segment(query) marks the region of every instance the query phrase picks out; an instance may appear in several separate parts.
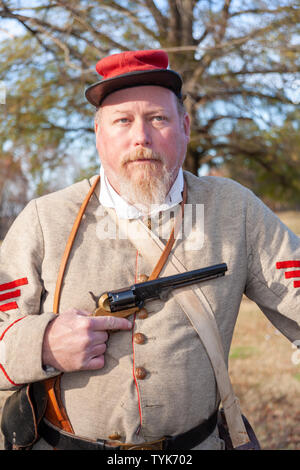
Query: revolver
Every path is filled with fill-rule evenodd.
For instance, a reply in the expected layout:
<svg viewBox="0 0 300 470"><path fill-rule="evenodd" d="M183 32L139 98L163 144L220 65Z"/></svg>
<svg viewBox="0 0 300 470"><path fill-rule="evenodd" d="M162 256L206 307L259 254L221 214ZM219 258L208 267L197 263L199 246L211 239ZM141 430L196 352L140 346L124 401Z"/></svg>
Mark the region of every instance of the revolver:
<svg viewBox="0 0 300 470"><path fill-rule="evenodd" d="M160 278L153 280L137 283L127 287L112 291L106 292L97 297L91 292L90 293L96 302L96 309L93 314L96 316L111 315L121 317L126 317L140 310L144 305L147 300L160 299L165 301L172 290L178 288L223 276L227 270L227 265L223 263L215 265Z"/></svg>

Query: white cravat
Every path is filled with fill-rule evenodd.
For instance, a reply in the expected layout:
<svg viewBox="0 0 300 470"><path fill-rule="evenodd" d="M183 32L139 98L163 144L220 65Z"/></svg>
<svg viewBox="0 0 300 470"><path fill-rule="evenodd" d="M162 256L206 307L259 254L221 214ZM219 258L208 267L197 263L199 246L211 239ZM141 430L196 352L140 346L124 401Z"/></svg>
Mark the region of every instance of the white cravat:
<svg viewBox="0 0 300 470"><path fill-rule="evenodd" d="M123 219L136 219L144 216L135 206L131 205L116 192L110 184L104 172L103 166L101 166L100 171L101 180L100 199L100 203L105 207L115 208L117 217ZM158 213L158 212L165 211L179 204L182 200L182 194L184 183L183 172L181 167L177 176L166 198L164 203L160 205L156 205L154 211L151 212L151 216Z"/></svg>

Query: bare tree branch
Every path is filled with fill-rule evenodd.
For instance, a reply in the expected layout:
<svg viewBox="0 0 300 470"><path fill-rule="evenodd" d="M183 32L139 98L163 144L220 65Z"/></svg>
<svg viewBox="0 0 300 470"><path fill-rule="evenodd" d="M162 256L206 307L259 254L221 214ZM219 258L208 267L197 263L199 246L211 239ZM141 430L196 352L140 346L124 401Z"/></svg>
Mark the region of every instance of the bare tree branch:
<svg viewBox="0 0 300 470"><path fill-rule="evenodd" d="M112 0L103 0L101 4L101 8L110 10L115 11L121 14L131 20L134 25L139 29L140 29L147 35L151 37L156 38L156 36L155 32L151 29L150 29L141 21L138 18L134 13L127 8L124 7ZM68 2L66 1L62 1L58 3L63 3L65 6L65 8L71 9L68 5L67 7Z"/></svg>
<svg viewBox="0 0 300 470"><path fill-rule="evenodd" d="M70 32L65 29L67 28L62 28L56 25L51 24L43 20L14 13L10 10L8 8L3 0L1 0L0 3L3 6L4 10L2 13L0 10L0 16L15 19L22 23L25 28L29 29L30 28L27 23L30 23L39 28L41 32L50 36L48 29L53 32L57 32L63 34L71 34L76 38L85 41L85 37L83 36L81 31L79 31L72 27ZM99 31L92 28L90 29L96 37L98 39L108 44L112 47L119 48L122 50L129 50L121 44L115 41L110 37ZM68 51L64 48L63 44L60 44L60 48L65 52L67 63L69 62ZM74 55L76 55L74 49L72 48ZM57 39L58 43L60 41Z"/></svg>
<svg viewBox="0 0 300 470"><path fill-rule="evenodd" d="M153 17L157 26L159 33L163 39L165 35L168 27L168 21L167 19L156 6L153 0L144 0L146 6Z"/></svg>
<svg viewBox="0 0 300 470"><path fill-rule="evenodd" d="M62 131L67 133L71 132L71 133L75 132L79 132L81 131L94 133L94 128L90 126L86 127L88 126L72 127L60 126L51 122L52 121L48 121L47 124L48 125L43 125L42 128L46 130L47 129L53 129L62 130Z"/></svg>
<svg viewBox="0 0 300 470"><path fill-rule="evenodd" d="M169 45L170 44L178 44L178 46L181 42L180 40L181 38L181 19L177 4L177 2L173 0L168 0L169 8L168 31L167 40Z"/></svg>
<svg viewBox="0 0 300 470"><path fill-rule="evenodd" d="M297 108L289 97L295 98L291 80L297 81L299 69L298 47L295 41L300 13L297 5L290 0L273 0L270 5L264 1L254 3L262 8L230 0L139 0L135 2L120 0L48 0L29 2L22 0L0 0L0 18L19 21L26 33L26 47L19 36L14 43L7 38L8 48L2 48L4 59L1 65L1 78L16 79L16 86L6 108L7 116L3 116L3 138L0 133L0 145L11 136L15 135L15 150L34 156L41 142L45 142L47 162L58 161L57 148L67 147L79 134L89 139L92 129L89 125L89 108L83 104L82 89L93 80L95 61L115 49L125 51L137 48L161 47L169 53L170 63L184 78L185 92L188 96L186 105L192 119L192 139L185 166L196 174L200 161L213 159L216 152L226 160L237 154L241 162L243 153L250 159L256 157L250 152L262 143L261 158L266 158L264 139L266 134L260 132L256 124L268 115L267 127L274 128L274 106L283 119L288 110ZM280 150L275 144L270 133L270 158L281 167ZM20 71L21 67L27 71L21 86ZM270 74L278 74L281 82L275 82ZM40 67L45 67L45 73L34 74ZM299 161L292 154L288 164ZM69 119L70 113L74 119L79 118L78 125ZM40 158L38 163L41 173L44 159ZM18 114L15 110L21 106L24 112ZM25 87L31 95L31 101L26 94ZM293 151L286 145L287 155ZM261 140L255 141L256 131ZM35 58L30 56L31 50L36 54ZM290 83L291 94L286 93ZM34 106L40 110L37 117Z"/></svg>
<svg viewBox="0 0 300 470"><path fill-rule="evenodd" d="M229 15L229 11L230 5L232 0L225 0L221 14L221 19L219 23L219 31L215 39L215 43L218 44L222 43L223 40L225 35L228 24Z"/></svg>
<svg viewBox="0 0 300 470"><path fill-rule="evenodd" d="M283 18L278 20L273 22L273 23L261 28L256 28L247 34L241 37L233 39L224 43L217 44L215 48L213 48L205 54L199 62L194 72L189 81L191 84L192 82L196 83L204 72L215 59L229 53L230 50L247 43L249 41L254 38L258 41L258 38L264 36L275 28L278 28L284 24Z"/></svg>
<svg viewBox="0 0 300 470"><path fill-rule="evenodd" d="M286 12L290 13L291 12L299 12L299 8L295 5L291 5L291 6L280 7L273 9L256 8L252 9L237 11L230 14L230 18L247 14L260 14L258 15L265 14L278 15L278 13Z"/></svg>
<svg viewBox="0 0 300 470"><path fill-rule="evenodd" d="M196 44L197 43L193 35L193 30L194 16L193 12L195 5L195 0L176 0L179 5L178 10L180 11L181 21L181 44L184 45Z"/></svg>
<svg viewBox="0 0 300 470"><path fill-rule="evenodd" d="M290 71L296 72L300 72L300 66L295 65L292 70L289 68L285 66L281 66L269 68L257 68L252 70L244 69L235 72L231 71L224 72L223 74L216 74L212 75L212 79L216 79L217 80L225 77L235 77L241 75L256 75L279 74L288 74L292 72Z"/></svg>
<svg viewBox="0 0 300 470"><path fill-rule="evenodd" d="M286 97L282 95L277 94L269 95L265 93L254 90L241 89L235 88L237 89L217 90L214 92L208 92L204 95L196 99L196 104L197 108L215 100L220 98L224 99L225 97L236 96L240 96L244 98L254 98L256 97L267 101L276 103L280 102L286 104L293 104L291 100Z"/></svg>

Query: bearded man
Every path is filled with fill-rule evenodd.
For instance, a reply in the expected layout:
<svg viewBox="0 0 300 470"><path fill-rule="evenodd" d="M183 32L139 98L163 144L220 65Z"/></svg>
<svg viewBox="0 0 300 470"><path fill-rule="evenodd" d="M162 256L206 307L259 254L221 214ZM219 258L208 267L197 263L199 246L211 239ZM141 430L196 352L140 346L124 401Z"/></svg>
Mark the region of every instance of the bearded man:
<svg viewBox="0 0 300 470"><path fill-rule="evenodd" d="M182 170L190 134L190 119L183 106L180 75L168 68L168 55L163 51L132 51L110 56L99 61L96 68L103 79L86 90L87 100L96 108L95 123L96 144L101 162L100 178L96 176L30 202L14 223L1 247L1 358L0 385L3 390L16 390L15 398L6 405L2 426L7 448L60 449L224 449L225 445L217 425L217 419L222 383L213 365L214 345L209 327L201 339L189 314L189 299L193 287L188 287L182 297L156 298L125 318L110 314L94 316L99 294L169 274L170 266L180 266L185 271L226 262L228 271L225 276L203 282L195 294L200 302L199 319L203 308L216 323L226 364L235 323L243 294L255 301L274 325L292 341L300 339L299 316L300 287L295 268L300 267L300 240L260 201L247 189L226 178L198 177ZM99 229L104 219L122 228L125 221L132 235L143 230L145 240L137 244L117 230L108 234ZM20 423L26 408L14 405L29 397L29 412L36 408L31 431ZM177 228L188 220L190 228L179 238ZM188 207L204 209L189 216ZM159 259L158 246L168 254ZM162 237L159 227L171 236ZM191 233L196 243L189 243Z"/></svg>

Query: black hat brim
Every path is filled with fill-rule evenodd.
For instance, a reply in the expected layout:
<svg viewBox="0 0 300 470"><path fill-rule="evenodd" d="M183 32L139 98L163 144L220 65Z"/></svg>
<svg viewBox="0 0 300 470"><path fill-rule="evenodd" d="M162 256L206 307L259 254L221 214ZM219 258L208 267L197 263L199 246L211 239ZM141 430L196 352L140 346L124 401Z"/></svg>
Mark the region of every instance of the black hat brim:
<svg viewBox="0 0 300 470"><path fill-rule="evenodd" d="M132 72L98 82L88 87L85 92L85 96L90 103L96 107L100 106L103 99L111 93L122 89L131 87L152 85L161 86L169 89L174 92L177 97L181 98L182 79L178 73L172 70L166 69L157 69L153 70L139 71Z"/></svg>

